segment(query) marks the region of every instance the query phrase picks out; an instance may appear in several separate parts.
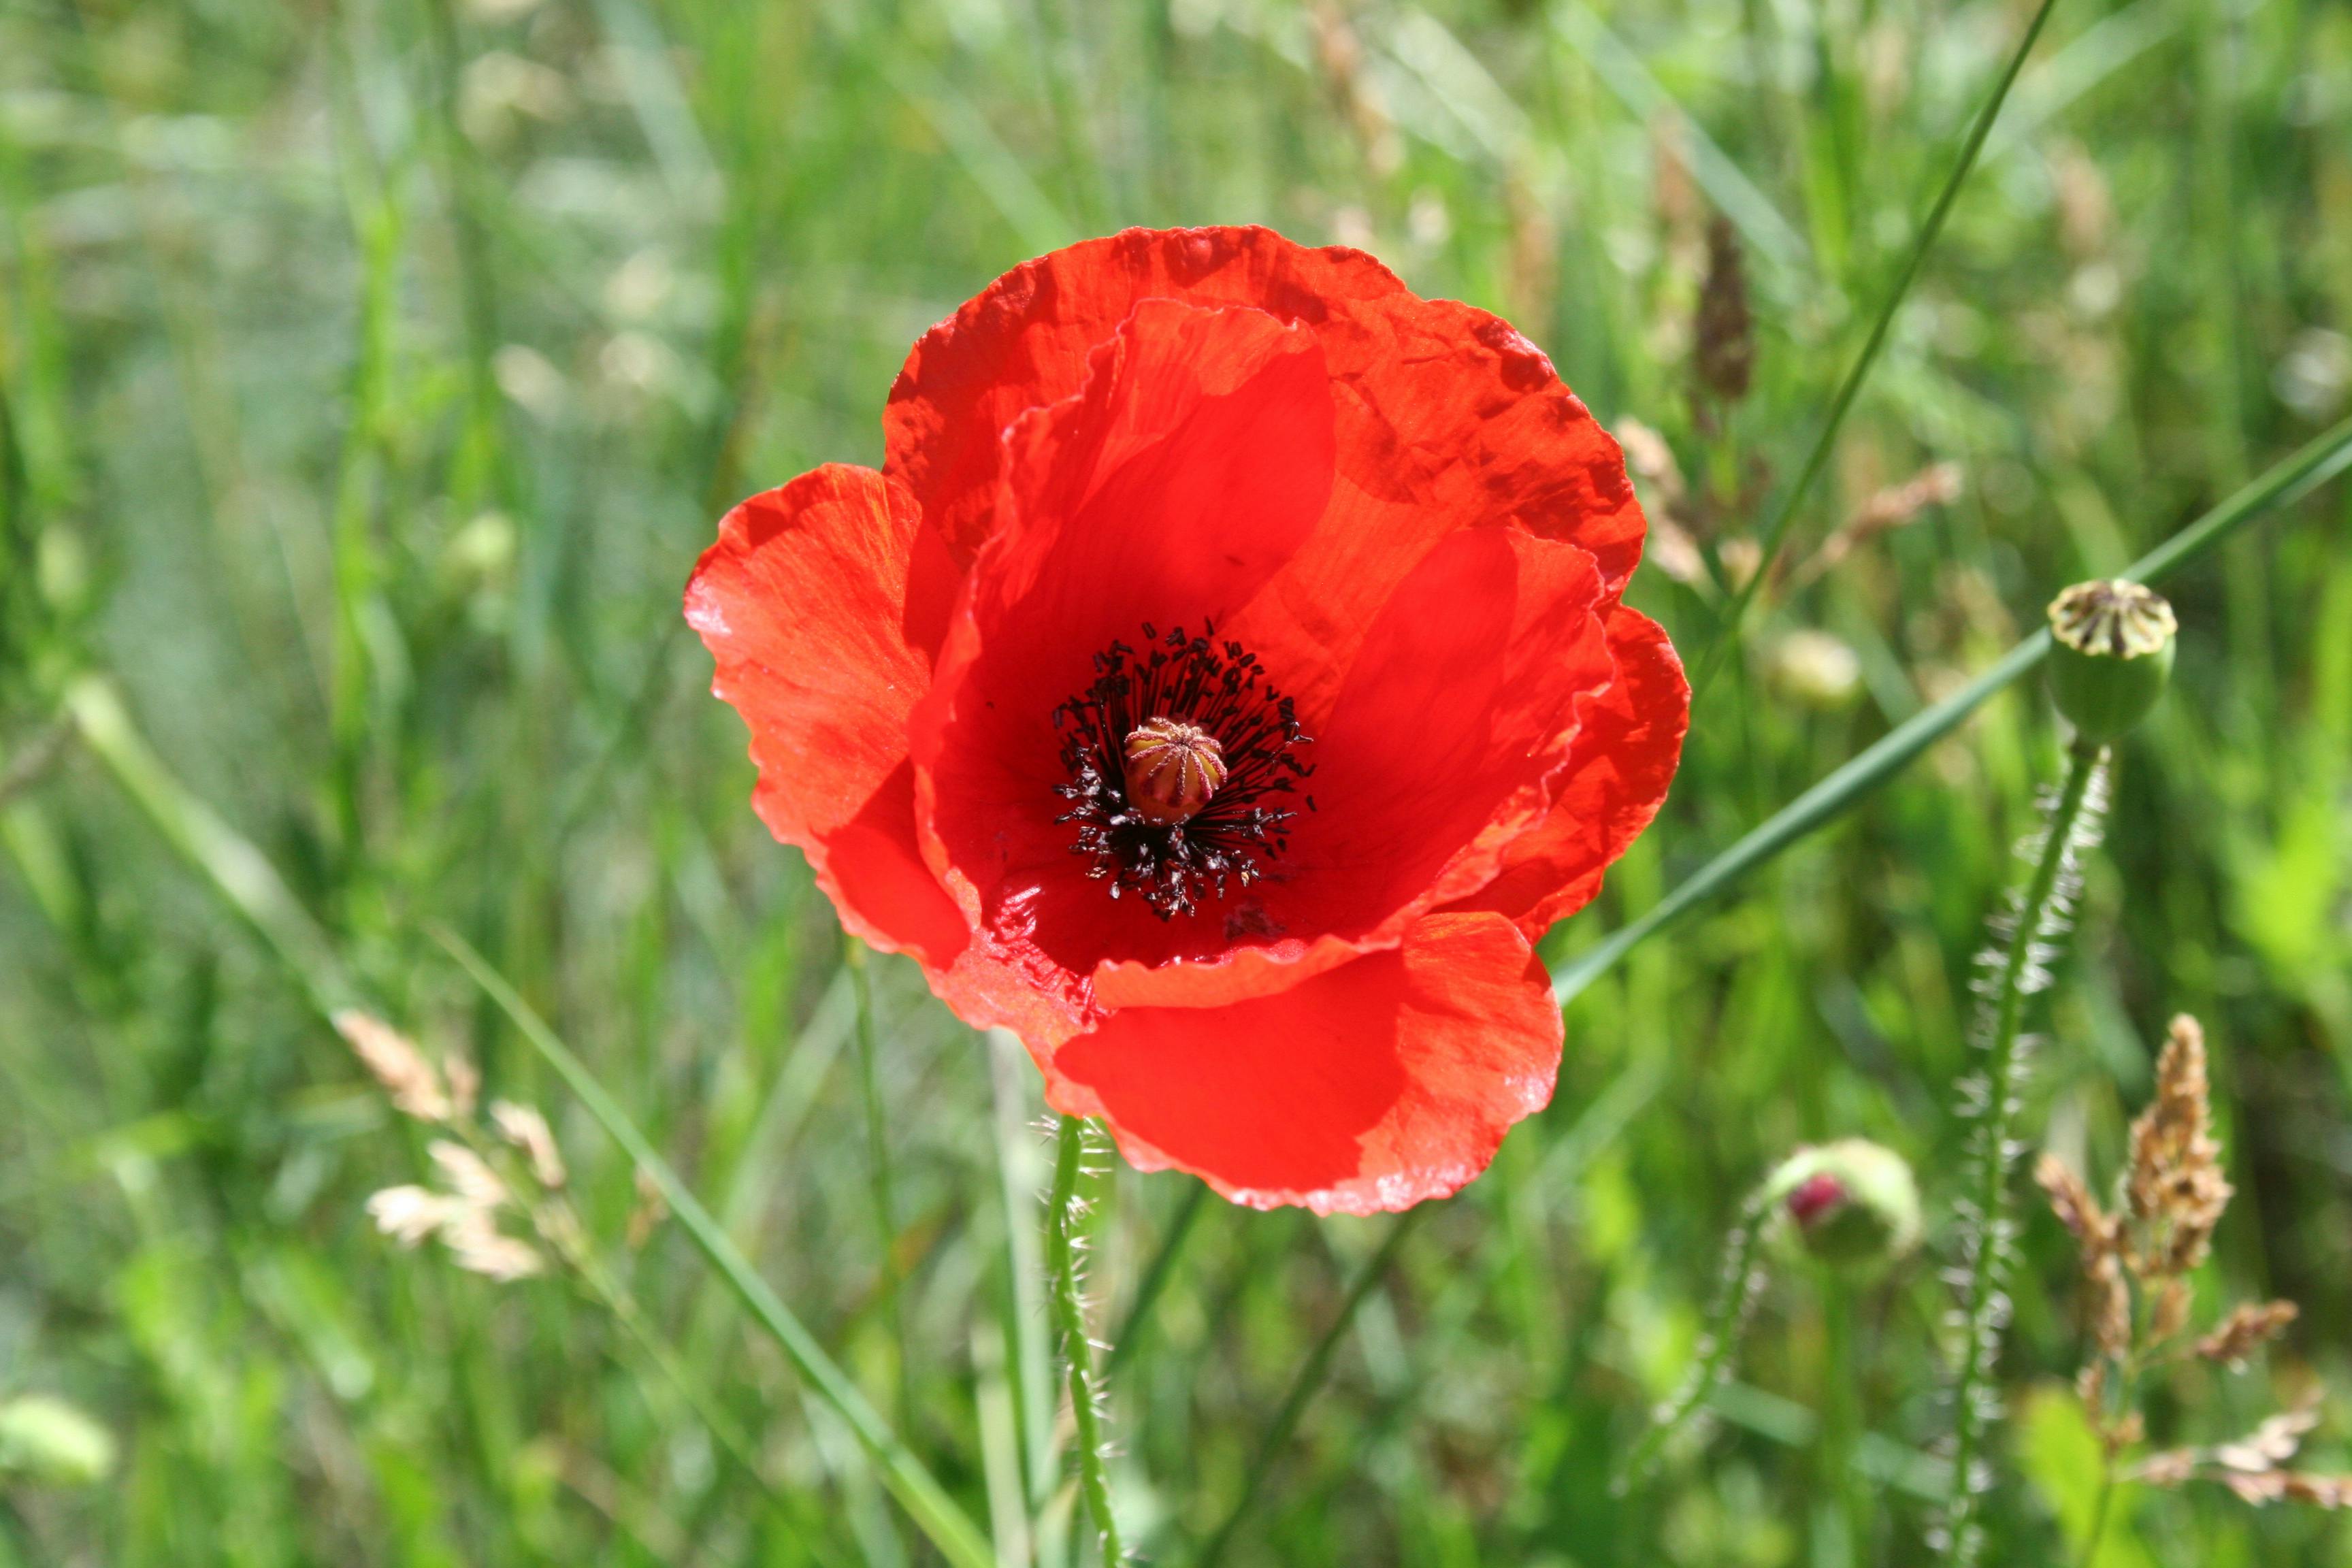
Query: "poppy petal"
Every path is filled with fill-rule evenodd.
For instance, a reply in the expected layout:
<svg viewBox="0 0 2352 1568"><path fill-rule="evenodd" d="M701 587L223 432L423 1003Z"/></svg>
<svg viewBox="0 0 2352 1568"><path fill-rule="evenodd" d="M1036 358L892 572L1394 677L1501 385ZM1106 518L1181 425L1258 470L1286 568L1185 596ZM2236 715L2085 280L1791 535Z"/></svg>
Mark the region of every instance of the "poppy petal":
<svg viewBox="0 0 2352 1568"><path fill-rule="evenodd" d="M926 615L921 588L910 597L908 583L921 515L906 489L872 469L830 464L744 502L723 519L718 542L701 556L686 591L686 614L717 662L714 692L735 707L751 731L751 752L759 772L753 806L776 837L801 847L848 927L878 948L912 952L929 965L944 966L966 943L962 917L922 861L914 829L912 771L907 761L906 717L930 682L929 659L908 637L909 621Z"/></svg>
<svg viewBox="0 0 2352 1568"><path fill-rule="evenodd" d="M1066 1113L1104 1116L1129 1162L1144 1170L1176 1167L1201 1176L1229 1199L1261 1208L1299 1203L1322 1213L1395 1210L1456 1191L1486 1167L1508 1127L1549 1100L1562 1047L1561 1017L1528 942L1506 919L1493 914L1442 914L1416 922L1401 947L1366 955L1276 994L1213 1009L1156 1007L1121 1010L1055 1052L1036 1051L1053 1104Z"/></svg>
<svg viewBox="0 0 2352 1568"><path fill-rule="evenodd" d="M1505 521L1591 551L1613 595L1637 564L1644 526L1616 445L1563 384L1544 354L1502 319L1458 301L1420 300L1373 258L1342 247L1308 248L1262 227L1122 231L1059 250L1010 270L917 343L894 385L886 413L887 471L909 486L960 563L968 563L993 525L993 492L1004 459L997 436L1024 411L1066 398L1085 383L1090 355L1145 299L1254 307L1316 331L1337 390L1342 493L1319 542L1332 549L1331 565L1295 585L1304 600L1325 595L1331 622L1358 634L1402 574L1448 528Z"/></svg>
<svg viewBox="0 0 2352 1568"><path fill-rule="evenodd" d="M1606 635L1617 674L1603 695L1587 712L1541 826L1507 845L1494 881L1454 908L1497 910L1512 919L1532 941L1597 897L1605 871L1655 817L1675 775L1688 720L1689 690L1681 663L1661 626L1622 605L1609 617Z"/></svg>
<svg viewBox="0 0 2352 1568"><path fill-rule="evenodd" d="M1457 531L1429 554L1397 592L1366 639L1334 710L1318 720L1313 815L1294 825L1294 843L1267 881L1226 901L1224 921L1264 944L1232 947L1206 961L1151 963L1151 949L1097 960L1095 995L1103 1006L1221 1005L1284 989L1371 947L1391 945L1405 924L1448 900L1526 917L1560 862L1580 856L1564 876L1596 875L1646 823L1673 772L1685 698L1661 631L1636 613L1616 608L1604 624L1592 612L1602 589L1584 552L1503 528ZM1639 805L1617 801L1610 772L1622 761L1650 793ZM1643 684L1625 691L1626 665L1637 655L1648 661L1636 668ZM1483 889L1507 871L1513 879L1491 901ZM1619 747L1646 748L1638 764L1614 756ZM1235 625L1264 628L1255 607ZM1531 942L1545 926L1521 919ZM1612 646L1612 631L1633 645L1629 652Z"/></svg>
<svg viewBox="0 0 2352 1568"><path fill-rule="evenodd" d="M1617 447L1535 349L1496 319L1457 303L1405 298L1365 307L1316 329L1334 377L1338 472L1325 521L1231 630L1262 650L1305 710L1328 709L1379 614L1408 576L1447 535L1470 527L1506 527L1584 550L1600 572L1600 609L1614 605L1638 559L1643 521Z"/></svg>
<svg viewBox="0 0 2352 1568"><path fill-rule="evenodd" d="M1263 227L1231 226L1154 231L1137 229L1080 243L1022 264L1000 278L916 343L892 389L884 417L887 472L908 487L960 560L968 563L991 531L995 486L1004 458L998 437L1024 412L1069 398L1087 381L1091 356L1146 300L1256 307L1283 322L1320 323L1354 302L1406 294L1402 282L1369 255L1342 247L1305 248Z"/></svg>
<svg viewBox="0 0 2352 1568"><path fill-rule="evenodd" d="M1117 638L1135 646L1182 625L1197 631L1247 602L1316 524L1328 496L1332 439L1328 382L1314 337L1255 310L1209 310L1147 300L1096 357L1096 373L1080 395L1025 417L1010 435L1003 521L975 563L929 697L912 721L919 823L932 867L1013 963L1046 962L1079 988L1103 951L1170 956L1222 951L1230 939L1216 921L1167 921L1085 876L1059 790L1069 784L1055 710L1095 678L1094 658Z"/></svg>
<svg viewBox="0 0 2352 1568"><path fill-rule="evenodd" d="M1593 559L1580 548L1500 526L1454 531L1419 562L1370 625L1329 710L1317 717L1311 814L1299 818L1276 878L1240 900L1272 935L1307 937L1325 932L1386 946L1402 921L1436 902L1467 894L1492 879L1503 846L1540 822L1549 805L1549 777L1565 760L1577 726L1576 706L1604 689L1613 672L1595 608L1605 592ZM1235 637L1255 641L1274 669L1284 670L1291 644L1255 608L1236 620Z"/></svg>

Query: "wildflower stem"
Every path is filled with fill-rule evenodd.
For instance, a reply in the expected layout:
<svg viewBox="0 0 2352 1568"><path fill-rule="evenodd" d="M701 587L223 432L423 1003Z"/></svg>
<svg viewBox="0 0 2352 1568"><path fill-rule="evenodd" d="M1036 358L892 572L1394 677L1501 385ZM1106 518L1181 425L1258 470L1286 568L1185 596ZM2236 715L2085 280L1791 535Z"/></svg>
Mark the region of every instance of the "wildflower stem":
<svg viewBox="0 0 2352 1568"><path fill-rule="evenodd" d="M1819 1474L1831 1495L1829 1500L1846 1534L1843 1553L1833 1560L1849 1565L1867 1563L1872 1521L1866 1498L1855 1483L1854 1450L1862 1427L1862 1368L1856 1344L1854 1291L1848 1280L1826 1269L1820 1275L1823 1294L1823 1379Z"/></svg>
<svg viewBox="0 0 2352 1568"><path fill-rule="evenodd" d="M1897 311L1911 289L2017 78L2054 7L2055 0L2042 0L1998 81L1980 107L1943 186L1916 236L1901 268L1882 303L1864 344L1836 392L1823 423L1796 479L1783 494L1760 533L1760 560L1728 605L1701 660L1693 685L1693 702L1704 692L1727 655L1737 647L1741 626L1750 604L1772 574L1790 524L1828 460L1844 420L1884 344Z"/></svg>
<svg viewBox="0 0 2352 1568"><path fill-rule="evenodd" d="M1094 1345L1087 1333L1079 1275L1078 1204L1077 1184L1087 1141L1084 1119L1066 1115L1062 1118L1047 1220L1047 1254L1054 1325L1066 1365L1082 1492L1100 1535L1103 1563L1121 1563L1125 1555L1111 1506L1102 1431L1102 1387L1094 1364Z"/></svg>
<svg viewBox="0 0 2352 1568"><path fill-rule="evenodd" d="M2020 1066L2019 1037L2030 980L2048 955L2045 944L2053 936L2060 885L2069 864L2105 751L2079 743L2069 749L2067 771L1990 991L1991 1022L1974 1183L1964 1215L1973 1215L1968 1255L1960 1362L1955 1383L1955 1439L1942 1549L1944 1560L1959 1565L1974 1562L1980 1534L1975 1517L1979 1491L1977 1473L1992 1403L1986 1390L1996 1355L2000 1324L1997 1305L2007 1254L2007 1179Z"/></svg>
<svg viewBox="0 0 2352 1568"><path fill-rule="evenodd" d="M1677 1390L1655 1413L1654 1418L1615 1479L1614 1489L1621 1493L1645 1475L1675 1436L1688 1425L1728 1373L1762 1277L1757 1263L1764 1219L1764 1189L1759 1186L1743 1204L1740 1215L1726 1243L1725 1260L1717 1295L1695 1365Z"/></svg>
<svg viewBox="0 0 2352 1568"><path fill-rule="evenodd" d="M2045 628L2032 634L1965 687L1900 724L1701 867L1661 900L1553 973L1555 996L1565 1005L1646 939L1671 926L1781 851L1837 818L1968 718L1982 702L2042 664L2052 642ZM2119 574L2130 580L2156 584L2196 561L2252 521L2275 508L2292 505L2352 466L2352 419L2347 419L2309 442L2217 505Z"/></svg>

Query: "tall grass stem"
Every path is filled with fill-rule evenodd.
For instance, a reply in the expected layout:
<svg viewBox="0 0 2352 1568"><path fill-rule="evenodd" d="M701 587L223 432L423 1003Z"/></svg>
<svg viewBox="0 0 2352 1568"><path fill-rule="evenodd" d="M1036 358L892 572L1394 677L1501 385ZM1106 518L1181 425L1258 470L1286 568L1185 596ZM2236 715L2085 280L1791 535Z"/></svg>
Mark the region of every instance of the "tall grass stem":
<svg viewBox="0 0 2352 1568"><path fill-rule="evenodd" d="M661 1195L691 1240L827 1405L840 1416L910 1517L954 1568L993 1568L993 1552L984 1536L738 1249L727 1234L605 1089L506 980L457 933L436 923L427 930L564 1082Z"/></svg>
<svg viewBox="0 0 2352 1568"><path fill-rule="evenodd" d="M915 1424L903 1299L903 1280L898 1255L898 1228L890 1152L879 1078L878 1047L867 948L864 942L845 933L844 958L856 1000L856 1037L867 1152L871 1196L879 1249L879 1279L892 1338L898 1418L902 1431L912 1433Z"/></svg>
<svg viewBox="0 0 2352 1568"><path fill-rule="evenodd" d="M1194 1181L1142 1274L1106 1361L1106 1374L1116 1373L1149 1328L1150 1316L1200 1217L1207 1206L1211 1190L1204 1184Z"/></svg>
<svg viewBox="0 0 2352 1568"><path fill-rule="evenodd" d="M2055 0L2042 0L1996 84L1980 107L1945 183L1918 231L1894 283L1882 302L1864 342L1834 395L1822 426L1795 480L1786 489L1761 532L1760 563L1737 591L1712 635L1693 683L1693 701L1704 693L1725 658L1736 651L1743 621L1754 597L1771 575L1790 523L1827 462L1844 421L1883 347L1893 322L1933 247L2024 63L2038 40L2054 7Z"/></svg>
<svg viewBox="0 0 2352 1568"><path fill-rule="evenodd" d="M993 1131L1005 1224L1008 1279L1003 1332L1012 1352L1034 1552L1037 1568L1069 1568L1068 1510L1055 1504L1060 1482L1059 1439L1055 1419L1055 1375L1049 1331L1049 1296L1039 1230L1027 1222L1042 1187L1024 1091L1030 1067L1025 1049L1012 1032L996 1027L986 1032L992 1089Z"/></svg>

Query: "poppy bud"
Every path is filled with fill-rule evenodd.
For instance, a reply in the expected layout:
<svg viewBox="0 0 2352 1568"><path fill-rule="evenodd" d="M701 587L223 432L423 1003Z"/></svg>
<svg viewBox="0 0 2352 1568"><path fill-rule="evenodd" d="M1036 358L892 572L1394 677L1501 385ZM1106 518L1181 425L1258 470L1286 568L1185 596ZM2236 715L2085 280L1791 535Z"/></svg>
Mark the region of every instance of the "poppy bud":
<svg viewBox="0 0 2352 1568"><path fill-rule="evenodd" d="M15 1474L58 1485L88 1485L102 1479L113 1467L116 1445L110 1432L79 1409L61 1400L43 1394L26 1394L0 1405L0 1475Z"/></svg>
<svg viewBox="0 0 2352 1568"><path fill-rule="evenodd" d="M1220 742L1204 729L1163 715L1147 721L1126 738L1124 772L1129 803L1150 824L1164 826L1184 823L1202 809L1228 777Z"/></svg>
<svg viewBox="0 0 2352 1568"><path fill-rule="evenodd" d="M1783 1232L1810 1256L1838 1268L1857 1268L1897 1258L1916 1246L1921 1226L1919 1200L1910 1167L1897 1153L1867 1140L1850 1139L1798 1150L1774 1172L1767 1183L1767 1196Z"/></svg>
<svg viewBox="0 0 2352 1568"><path fill-rule="evenodd" d="M2177 622L2169 603L2142 584L2118 579L2092 581L2067 587L2051 603L2048 612L2053 640L2049 668L2049 684L2058 710L2089 745L2104 745L2122 736L2143 718L2165 689L2173 663Z"/></svg>

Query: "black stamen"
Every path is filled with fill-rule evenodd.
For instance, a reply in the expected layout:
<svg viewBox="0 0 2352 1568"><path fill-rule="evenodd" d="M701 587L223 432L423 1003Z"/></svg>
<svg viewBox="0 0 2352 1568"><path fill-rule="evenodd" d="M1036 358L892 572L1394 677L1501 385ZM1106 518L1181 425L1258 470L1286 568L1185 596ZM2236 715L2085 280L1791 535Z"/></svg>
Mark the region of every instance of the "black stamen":
<svg viewBox="0 0 2352 1568"><path fill-rule="evenodd" d="M1055 710L1054 726L1066 734L1062 754L1072 782L1055 788L1072 808L1055 820L1077 826L1072 852L1092 858L1087 876L1107 882L1113 900L1132 889L1164 920L1196 912L1204 899L1223 897L1229 880L1245 888L1264 874L1265 863L1286 848L1293 811L1265 803L1264 796L1290 794L1314 770L1295 754L1307 742L1291 700L1260 682L1263 671L1255 656L1229 639L1219 649L1211 624L1195 638L1175 626L1163 635L1146 622L1142 655L1117 639L1094 658L1095 681ZM1203 809L1181 823L1161 826L1148 821L1127 799L1123 758L1126 739L1148 721L1162 716L1197 726L1217 738L1227 773L1223 783Z"/></svg>

